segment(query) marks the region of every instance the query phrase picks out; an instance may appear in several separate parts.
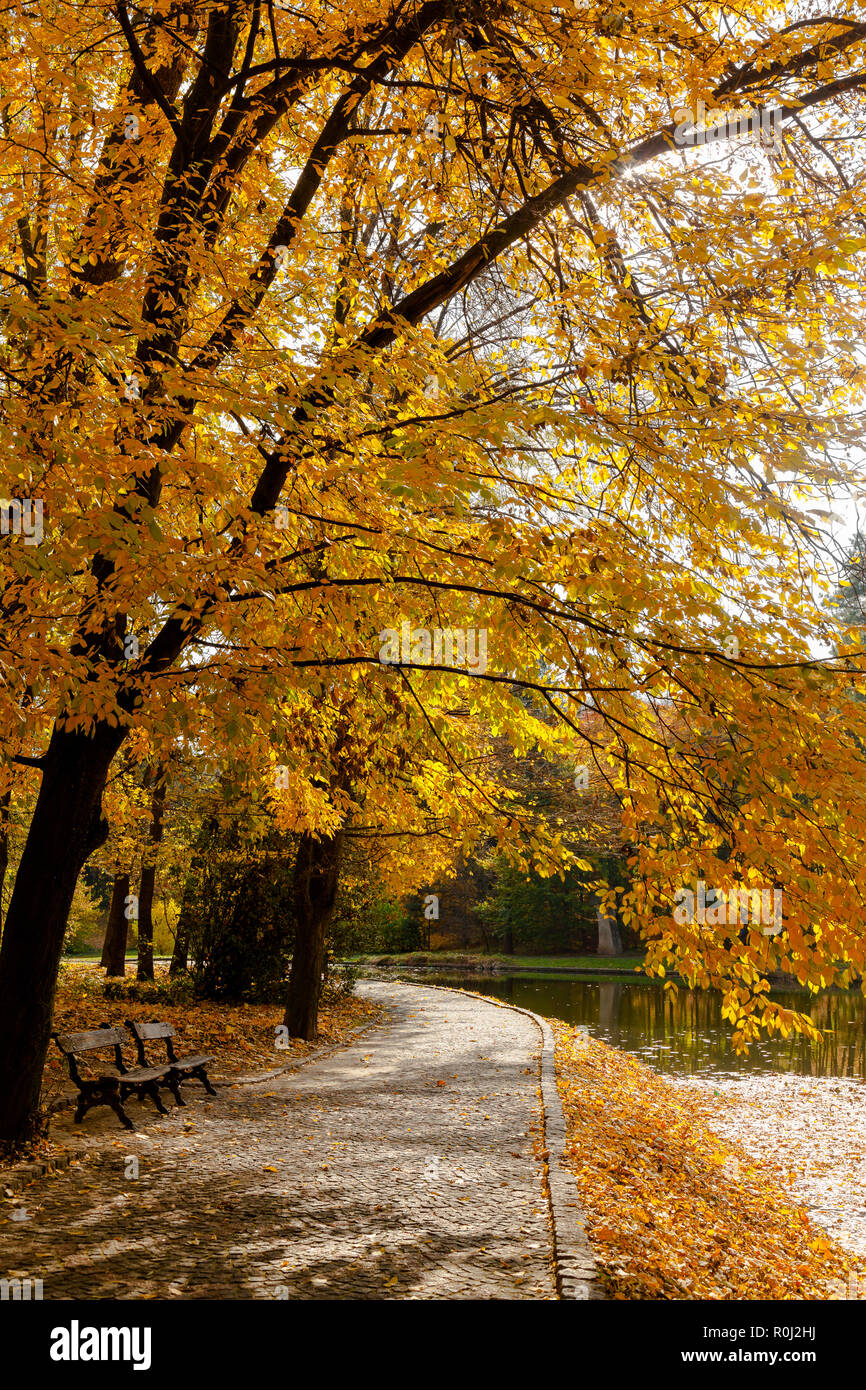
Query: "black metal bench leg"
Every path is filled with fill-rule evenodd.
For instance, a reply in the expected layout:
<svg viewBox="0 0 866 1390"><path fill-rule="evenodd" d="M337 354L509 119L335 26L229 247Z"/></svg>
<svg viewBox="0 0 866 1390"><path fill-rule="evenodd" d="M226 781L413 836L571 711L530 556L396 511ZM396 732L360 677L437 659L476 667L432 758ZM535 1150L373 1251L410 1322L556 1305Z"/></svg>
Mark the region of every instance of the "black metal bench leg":
<svg viewBox="0 0 866 1390"><path fill-rule="evenodd" d="M165 1116L169 1113L167 1109L163 1103L159 1093L159 1086L157 1082L153 1082L148 1084L146 1088L147 1094L151 1096L159 1112Z"/></svg>
<svg viewBox="0 0 866 1390"><path fill-rule="evenodd" d="M106 1103L110 1106L121 1121L125 1128L129 1130L136 1130L134 1125L127 1115L120 1100L119 1096L114 1095L106 1097Z"/></svg>
<svg viewBox="0 0 866 1390"><path fill-rule="evenodd" d="M180 1081L176 1074L170 1074L167 1085L168 1084L171 1090L177 1105L181 1106L185 1106L185 1102L181 1094L180 1087Z"/></svg>
<svg viewBox="0 0 866 1390"><path fill-rule="evenodd" d="M154 1081L142 1083L128 1083L121 1086L121 1099L125 1100L132 1095L136 1095L139 1101L143 1104L146 1098L151 1098L160 1114L168 1115L168 1111L163 1104L158 1089L158 1083Z"/></svg>
<svg viewBox="0 0 866 1390"><path fill-rule="evenodd" d="M193 1075L198 1077L210 1095L216 1096L217 1093L211 1084L206 1074L204 1067L194 1068Z"/></svg>
<svg viewBox="0 0 866 1390"><path fill-rule="evenodd" d="M74 1123L81 1123L89 1108L88 1099L83 1092L78 1101L74 1116Z"/></svg>

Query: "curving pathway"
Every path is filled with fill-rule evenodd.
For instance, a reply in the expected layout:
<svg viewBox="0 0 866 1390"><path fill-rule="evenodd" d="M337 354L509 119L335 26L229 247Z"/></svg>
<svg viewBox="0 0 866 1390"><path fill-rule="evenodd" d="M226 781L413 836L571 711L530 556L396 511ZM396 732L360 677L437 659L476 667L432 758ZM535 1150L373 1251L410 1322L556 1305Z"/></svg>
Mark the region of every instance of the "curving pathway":
<svg viewBox="0 0 866 1390"><path fill-rule="evenodd" d="M556 1296L550 1224L540 1157L539 1030L530 1017L468 996L414 985L365 981L357 989L389 1006L389 1021L363 1035L357 1043L266 1081L222 1087L213 1101L195 1086L185 1087L188 1104L162 1119L150 1106L129 1105L139 1131L127 1135L99 1117L99 1139L78 1162L0 1205L0 1277L42 1278L45 1298L552 1299Z"/></svg>

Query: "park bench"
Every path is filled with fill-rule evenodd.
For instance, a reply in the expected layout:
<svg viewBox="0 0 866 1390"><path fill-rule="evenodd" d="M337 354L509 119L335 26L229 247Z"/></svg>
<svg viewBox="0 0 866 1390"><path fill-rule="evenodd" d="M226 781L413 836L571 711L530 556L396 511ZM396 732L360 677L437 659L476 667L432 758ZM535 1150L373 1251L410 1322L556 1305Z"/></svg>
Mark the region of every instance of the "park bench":
<svg viewBox="0 0 866 1390"><path fill-rule="evenodd" d="M206 1054L191 1054L180 1057L176 1056L172 1039L176 1036L176 1030L171 1024L163 1022L145 1023L127 1019L126 1025L134 1037L138 1052L138 1059L143 1069L147 1066L145 1043L149 1041L164 1040L166 1048L167 1074L162 1084L169 1086L178 1104L184 1104L179 1087L180 1082L194 1077L200 1081L210 1095L217 1095L207 1076L207 1065L215 1060L214 1056Z"/></svg>
<svg viewBox="0 0 866 1390"><path fill-rule="evenodd" d="M70 1076L80 1093L74 1117L76 1123L81 1122L88 1110L99 1105L110 1105L126 1129L135 1130L123 1107L124 1100L134 1093L143 1101L146 1095L152 1099L160 1113L168 1114L159 1094L159 1084L169 1084L170 1067L142 1065L136 1068L128 1068L123 1060L122 1045L130 1040L125 1028L102 1025L98 1029L66 1033L53 1032L52 1037L68 1063ZM89 1078L81 1076L76 1059L82 1054L108 1048L113 1049L116 1073L108 1073Z"/></svg>

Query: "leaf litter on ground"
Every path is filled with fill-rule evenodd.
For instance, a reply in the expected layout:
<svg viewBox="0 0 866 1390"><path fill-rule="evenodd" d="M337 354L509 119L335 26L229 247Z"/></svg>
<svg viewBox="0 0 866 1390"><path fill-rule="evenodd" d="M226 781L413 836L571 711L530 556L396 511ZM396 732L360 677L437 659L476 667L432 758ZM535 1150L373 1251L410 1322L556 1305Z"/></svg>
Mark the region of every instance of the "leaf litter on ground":
<svg viewBox="0 0 866 1390"><path fill-rule="evenodd" d="M626 1300L822 1300L850 1297L852 1287L866 1292L866 1262L811 1222L799 1203L744 1145L711 1129L689 1092L635 1059L558 1020L551 1020L556 1036L557 1079L567 1124L567 1155L586 1214L588 1232L609 1298Z"/></svg>
<svg viewBox="0 0 866 1390"><path fill-rule="evenodd" d="M126 1019L167 1021L177 1028L175 1043L178 1053L206 1052L218 1059L210 1069L213 1078L229 1080L298 1064L323 1046L350 1044L356 1035L385 1016L380 1005L348 994L321 1006L319 1016L319 1038L315 1043L284 1037L276 1048L277 1027L283 1023L283 1006L274 1004L227 1004L188 998L146 1002L130 998L106 999L104 971L94 962L75 961L62 964L54 1004L53 1029L59 1032L83 1031L107 1025L122 1025ZM59 1102L78 1094L71 1083L66 1062L52 1042L46 1059L41 1098L43 1112L50 1112ZM52 1158L67 1146L48 1131L17 1156L15 1161ZM112 1065L111 1051L96 1054L96 1068ZM155 964L156 984L167 980L167 965ZM133 1039L125 1052L128 1066L135 1064ZM0 1162L0 1187L4 1173L14 1168L14 1163ZM87 1055L79 1060L80 1070L87 1076ZM154 1062L163 1055L156 1049Z"/></svg>

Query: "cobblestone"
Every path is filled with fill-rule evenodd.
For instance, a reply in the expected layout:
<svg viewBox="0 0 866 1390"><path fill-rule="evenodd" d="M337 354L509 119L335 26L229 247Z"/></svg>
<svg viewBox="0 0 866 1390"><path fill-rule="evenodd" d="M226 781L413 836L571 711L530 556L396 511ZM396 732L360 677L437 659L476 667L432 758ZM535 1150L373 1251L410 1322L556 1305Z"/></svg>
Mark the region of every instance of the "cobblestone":
<svg viewBox="0 0 866 1390"><path fill-rule="evenodd" d="M531 1019L473 998L417 986L366 981L357 988L389 1006L389 1020L351 1046L263 1083L222 1088L214 1100L188 1085L188 1104L161 1119L152 1108L129 1102L138 1132L117 1134L100 1115L97 1140L69 1168L16 1195L0 1208L0 1277L42 1278L45 1298L532 1299L555 1298L551 1237L541 1164L532 1147L540 1126L538 1029Z"/></svg>

